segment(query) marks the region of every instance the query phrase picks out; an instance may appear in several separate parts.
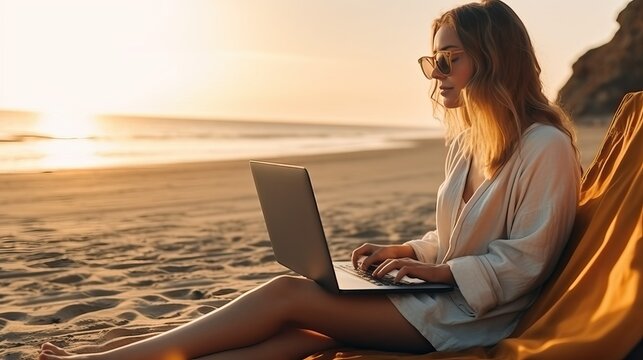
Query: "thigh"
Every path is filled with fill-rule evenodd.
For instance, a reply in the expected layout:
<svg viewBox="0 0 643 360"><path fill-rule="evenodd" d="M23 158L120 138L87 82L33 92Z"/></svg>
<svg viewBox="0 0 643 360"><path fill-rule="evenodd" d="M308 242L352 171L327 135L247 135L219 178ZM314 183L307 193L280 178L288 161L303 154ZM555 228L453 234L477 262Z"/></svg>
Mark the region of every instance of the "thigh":
<svg viewBox="0 0 643 360"><path fill-rule="evenodd" d="M276 280L287 299L289 312L288 318L295 327L312 330L328 336L346 345L391 351L426 353L434 350L432 346L400 313L397 309L385 295L362 295L358 296L344 295L338 295L327 292L315 283L307 279L290 277L283 277Z"/></svg>

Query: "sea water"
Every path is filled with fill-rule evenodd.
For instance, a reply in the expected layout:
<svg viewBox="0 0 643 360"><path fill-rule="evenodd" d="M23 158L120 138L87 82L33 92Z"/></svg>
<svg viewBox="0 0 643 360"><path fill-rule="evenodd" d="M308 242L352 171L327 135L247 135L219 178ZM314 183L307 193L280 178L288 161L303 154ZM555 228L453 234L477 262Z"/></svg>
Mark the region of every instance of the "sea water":
<svg viewBox="0 0 643 360"><path fill-rule="evenodd" d="M58 117L54 119L38 116L13 116L4 112L0 118L0 173L55 171L55 170L130 166L185 162L212 161L269 158L283 156L317 154L369 150L412 146L412 139L441 137L443 131L438 128L423 128L359 126L265 122L205 120L114 116L77 119Z"/></svg>

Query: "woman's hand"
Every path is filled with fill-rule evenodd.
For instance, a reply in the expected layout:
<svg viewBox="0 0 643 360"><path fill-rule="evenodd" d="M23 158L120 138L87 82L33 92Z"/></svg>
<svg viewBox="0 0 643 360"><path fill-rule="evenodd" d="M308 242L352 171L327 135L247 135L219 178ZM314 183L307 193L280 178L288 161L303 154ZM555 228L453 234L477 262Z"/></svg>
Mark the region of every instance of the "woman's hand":
<svg viewBox="0 0 643 360"><path fill-rule="evenodd" d="M372 265L378 264L388 259L407 258L416 258L413 248L409 245L374 245L376 244L365 243L353 251L351 258L354 267L364 270L368 269ZM363 256L367 257L360 263L359 261Z"/></svg>
<svg viewBox="0 0 643 360"><path fill-rule="evenodd" d="M405 276L421 279L430 282L436 282L450 284L455 284L454 278L449 266L446 264L432 264L424 263L414 259L406 258L399 258L397 259L388 259L381 263L372 273L373 277L380 278L392 271L397 269L398 271L395 277L396 282L400 281Z"/></svg>

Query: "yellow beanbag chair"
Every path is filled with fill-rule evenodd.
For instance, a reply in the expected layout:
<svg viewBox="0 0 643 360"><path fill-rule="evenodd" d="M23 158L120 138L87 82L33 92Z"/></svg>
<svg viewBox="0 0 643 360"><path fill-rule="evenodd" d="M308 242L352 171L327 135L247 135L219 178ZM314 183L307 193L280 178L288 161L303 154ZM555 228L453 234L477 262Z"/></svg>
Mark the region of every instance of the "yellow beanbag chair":
<svg viewBox="0 0 643 360"><path fill-rule="evenodd" d="M310 356L307 360L344 359L406 359L410 360L443 359L622 359L628 356L633 359L642 355L640 342L643 337L643 244L641 240L643 231L643 179L641 175L643 164L643 91L625 95L610 125L601 149L583 178L579 204L573 232L558 267L544 288L538 300L526 313L512 336L489 348L480 347L452 353L441 352L423 355L396 354L350 349L328 351Z"/></svg>

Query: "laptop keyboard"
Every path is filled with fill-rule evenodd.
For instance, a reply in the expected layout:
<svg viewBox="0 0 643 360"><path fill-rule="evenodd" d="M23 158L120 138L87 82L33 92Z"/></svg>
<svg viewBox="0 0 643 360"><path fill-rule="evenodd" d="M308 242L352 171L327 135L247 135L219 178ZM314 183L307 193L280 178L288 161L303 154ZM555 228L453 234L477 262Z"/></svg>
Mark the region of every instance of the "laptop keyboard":
<svg viewBox="0 0 643 360"><path fill-rule="evenodd" d="M376 267L372 266L366 271L360 269L356 269L350 264L336 264L341 269L357 276L373 284L381 286L384 285L390 286L401 285L409 285L413 283L403 280L396 282L394 280L394 276L388 274L380 278L374 278L371 274Z"/></svg>

